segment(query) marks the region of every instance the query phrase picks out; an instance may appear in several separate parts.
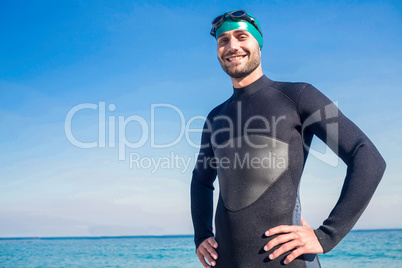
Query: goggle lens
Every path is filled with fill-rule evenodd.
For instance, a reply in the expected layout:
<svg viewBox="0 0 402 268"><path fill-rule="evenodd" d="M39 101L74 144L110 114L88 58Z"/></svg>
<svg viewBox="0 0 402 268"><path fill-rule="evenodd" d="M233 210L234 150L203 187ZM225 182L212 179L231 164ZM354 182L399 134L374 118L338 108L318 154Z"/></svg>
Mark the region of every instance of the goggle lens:
<svg viewBox="0 0 402 268"><path fill-rule="evenodd" d="M246 14L246 12L242 10L237 10L239 11L235 11L230 14L231 16L236 17L241 17Z"/></svg>
<svg viewBox="0 0 402 268"><path fill-rule="evenodd" d="M218 23L223 19L225 15L221 15L217 17L212 21L213 26L214 25Z"/></svg>

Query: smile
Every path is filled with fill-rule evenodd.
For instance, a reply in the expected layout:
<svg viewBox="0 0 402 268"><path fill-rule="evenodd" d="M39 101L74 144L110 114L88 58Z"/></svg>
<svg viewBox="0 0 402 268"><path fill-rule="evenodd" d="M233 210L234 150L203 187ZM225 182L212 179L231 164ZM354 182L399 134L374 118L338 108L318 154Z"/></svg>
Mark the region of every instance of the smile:
<svg viewBox="0 0 402 268"><path fill-rule="evenodd" d="M229 62L238 61L242 60L245 56L246 58L246 55L235 55L237 56L232 56L228 58L226 58Z"/></svg>

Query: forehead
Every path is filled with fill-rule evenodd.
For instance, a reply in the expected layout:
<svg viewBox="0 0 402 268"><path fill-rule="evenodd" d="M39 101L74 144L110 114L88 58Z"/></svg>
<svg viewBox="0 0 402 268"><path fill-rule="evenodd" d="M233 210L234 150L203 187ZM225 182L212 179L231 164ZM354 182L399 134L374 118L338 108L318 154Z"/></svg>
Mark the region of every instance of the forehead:
<svg viewBox="0 0 402 268"><path fill-rule="evenodd" d="M234 29L236 30L232 30L224 32L217 38L220 38L226 36L236 35L240 34L244 34L251 35L248 31L241 29Z"/></svg>

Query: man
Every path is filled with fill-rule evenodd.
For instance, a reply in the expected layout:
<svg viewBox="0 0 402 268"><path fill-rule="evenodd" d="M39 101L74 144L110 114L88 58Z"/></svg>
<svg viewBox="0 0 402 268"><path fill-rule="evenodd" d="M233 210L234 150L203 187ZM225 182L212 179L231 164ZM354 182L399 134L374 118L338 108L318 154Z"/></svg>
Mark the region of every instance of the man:
<svg viewBox="0 0 402 268"><path fill-rule="evenodd" d="M281 267L285 265L292 267L320 267L316 254L328 252L351 230L370 200L385 170L385 162L375 147L359 128L344 116L332 102L310 84L275 82L263 75L261 64L262 33L258 21L244 11L238 10L223 14L214 20L211 34L216 38L218 59L223 69L231 78L234 90L233 95L226 101L212 110L208 116L204 126L200 151L194 171L191 186L191 206L197 255L204 267ZM313 135L319 136L347 165L347 173L340 198L329 216L318 229L313 229L301 218L298 187ZM218 174L220 191L215 217L216 233L212 232L213 204L213 182Z"/></svg>

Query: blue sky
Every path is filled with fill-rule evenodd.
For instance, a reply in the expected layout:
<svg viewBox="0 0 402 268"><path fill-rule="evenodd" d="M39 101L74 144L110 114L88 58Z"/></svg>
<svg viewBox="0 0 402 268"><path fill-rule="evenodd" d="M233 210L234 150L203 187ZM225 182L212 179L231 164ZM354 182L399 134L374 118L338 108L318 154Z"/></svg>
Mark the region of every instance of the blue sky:
<svg viewBox="0 0 402 268"><path fill-rule="evenodd" d="M192 230L189 207L189 185L192 167L175 166L157 169L130 166L130 153L143 159L146 167L152 157L162 159L174 156L192 160L198 151L181 133L181 118L187 123L197 115L190 128L201 127L203 117L214 107L229 97L232 91L230 80L220 67L216 57L216 43L209 33L211 20L216 16L231 9L245 9L259 19L264 36L262 55L263 72L271 79L281 81L305 81L311 83L339 105L340 109L372 139L388 163L387 171L371 203L355 228L402 228L402 217L399 212L402 205L401 190L402 111L400 107L402 83L402 4L398 1L206 1L140 1L0 1L0 217L0 237L19 236L66 236L191 234ZM301 190L304 218L315 228L325 219L339 196L345 170L343 163L332 167L310 156L302 181ZM179 138L179 142L168 148L151 148L150 133L146 136L140 121L126 122L125 133L129 142L134 143L145 137L147 142L139 148L126 148L125 160L119 160L118 143L123 130L121 122L132 116L143 119L149 129L153 110L154 143L165 144ZM105 104L105 122L101 120L100 128L105 127L105 147L84 149L72 145L65 132L65 122L69 111L78 105L93 105L94 109L83 109L76 113L71 122L72 133L77 140L102 144L103 132L99 138L99 110ZM198 143L199 133L189 134L191 142ZM322 152L326 149L318 140L313 147ZM158 103L165 106L151 108ZM115 135L115 142L107 142Z"/></svg>

